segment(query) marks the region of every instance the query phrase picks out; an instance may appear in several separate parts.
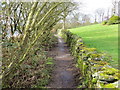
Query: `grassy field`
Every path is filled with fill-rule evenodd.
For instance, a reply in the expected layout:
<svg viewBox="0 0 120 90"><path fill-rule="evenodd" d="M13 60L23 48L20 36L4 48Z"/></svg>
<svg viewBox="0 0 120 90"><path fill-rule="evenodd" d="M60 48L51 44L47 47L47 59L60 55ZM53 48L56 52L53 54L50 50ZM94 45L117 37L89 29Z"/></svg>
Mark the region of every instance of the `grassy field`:
<svg viewBox="0 0 120 90"><path fill-rule="evenodd" d="M70 29L71 32L78 35L83 38L84 42L87 47L90 47L97 48L97 49L99 52L103 52L107 53L107 54L112 56L113 60L111 61L110 62L111 65L116 68L118 67L118 25L108 25L110 26L106 25L96 24L94 25L84 26L82 27Z"/></svg>

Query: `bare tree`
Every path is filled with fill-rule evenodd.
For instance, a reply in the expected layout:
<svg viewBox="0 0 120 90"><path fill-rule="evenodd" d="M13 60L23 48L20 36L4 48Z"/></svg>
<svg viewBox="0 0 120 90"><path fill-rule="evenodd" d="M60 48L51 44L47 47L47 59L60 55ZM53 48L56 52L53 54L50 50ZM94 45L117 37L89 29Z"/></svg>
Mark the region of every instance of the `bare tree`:
<svg viewBox="0 0 120 90"><path fill-rule="evenodd" d="M112 13L114 15L118 14L117 13L117 2L118 4L117 0L112 0L112 6L113 4Z"/></svg>
<svg viewBox="0 0 120 90"><path fill-rule="evenodd" d="M101 23L104 19L104 13L105 13L104 9L100 8L98 9L96 9L95 14L96 12L99 18L100 18L99 20Z"/></svg>
<svg viewBox="0 0 120 90"><path fill-rule="evenodd" d="M90 15L86 15L86 13L82 18L83 25L84 24L89 24L90 22Z"/></svg>
<svg viewBox="0 0 120 90"><path fill-rule="evenodd" d="M110 9L108 7L107 14L107 18L106 16L107 20L108 20L110 16L109 13L110 13Z"/></svg>
<svg viewBox="0 0 120 90"><path fill-rule="evenodd" d="M94 23L98 22L97 21L97 14L95 12L94 19Z"/></svg>
<svg viewBox="0 0 120 90"><path fill-rule="evenodd" d="M118 16L120 16L120 0L118 3Z"/></svg>
<svg viewBox="0 0 120 90"><path fill-rule="evenodd" d="M67 7L66 10L65 9L62 16L63 18L63 29L65 29L66 17L67 19L68 14L73 13L73 11L77 10L79 8L77 6L79 5L75 2L70 3L72 2L67 2L65 3L64 3L63 7Z"/></svg>

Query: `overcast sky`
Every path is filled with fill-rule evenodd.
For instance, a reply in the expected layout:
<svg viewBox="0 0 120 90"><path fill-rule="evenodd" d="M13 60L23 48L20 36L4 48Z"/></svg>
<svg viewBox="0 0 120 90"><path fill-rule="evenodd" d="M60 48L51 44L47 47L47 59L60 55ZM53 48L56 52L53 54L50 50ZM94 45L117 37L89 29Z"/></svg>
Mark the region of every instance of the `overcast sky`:
<svg viewBox="0 0 120 90"><path fill-rule="evenodd" d="M114 1L112 0L74 0L77 2L81 2L82 3L82 7L80 4L80 10L79 11L85 14L90 14L92 21L93 21L95 13L95 10L101 8L102 10L103 8L105 12L105 16L106 15L109 8L109 13L111 16L111 11L113 7L112 2ZM120 1L120 0L116 0L119 1Z"/></svg>
<svg viewBox="0 0 120 90"><path fill-rule="evenodd" d="M105 9L106 11L108 8L112 8L112 0L79 0L83 2L83 4L82 11L87 14L93 14L96 9L101 8Z"/></svg>

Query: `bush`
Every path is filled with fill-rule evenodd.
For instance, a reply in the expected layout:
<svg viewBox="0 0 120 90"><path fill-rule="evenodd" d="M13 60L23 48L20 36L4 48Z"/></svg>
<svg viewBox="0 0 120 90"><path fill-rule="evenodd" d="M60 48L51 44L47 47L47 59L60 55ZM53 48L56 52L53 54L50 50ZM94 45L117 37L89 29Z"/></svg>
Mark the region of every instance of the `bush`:
<svg viewBox="0 0 120 90"><path fill-rule="evenodd" d="M120 24L120 17L118 16L114 16L114 15L109 19L107 24L109 25L116 24Z"/></svg>
<svg viewBox="0 0 120 90"><path fill-rule="evenodd" d="M103 20L102 25L106 25L108 22L109 21L104 21Z"/></svg>

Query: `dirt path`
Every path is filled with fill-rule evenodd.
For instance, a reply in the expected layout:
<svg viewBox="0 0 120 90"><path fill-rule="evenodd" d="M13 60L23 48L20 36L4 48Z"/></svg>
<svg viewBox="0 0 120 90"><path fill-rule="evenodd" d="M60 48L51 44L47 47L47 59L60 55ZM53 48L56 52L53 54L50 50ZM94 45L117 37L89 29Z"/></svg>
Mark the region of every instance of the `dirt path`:
<svg viewBox="0 0 120 90"><path fill-rule="evenodd" d="M54 48L53 50L49 52L51 56L53 56L55 60L55 65L52 76L52 79L48 86L50 88L75 88L76 84L75 86L75 80L76 70L75 65L73 60L75 59L70 55L69 49L65 43L64 42L62 38L58 37L58 44Z"/></svg>

